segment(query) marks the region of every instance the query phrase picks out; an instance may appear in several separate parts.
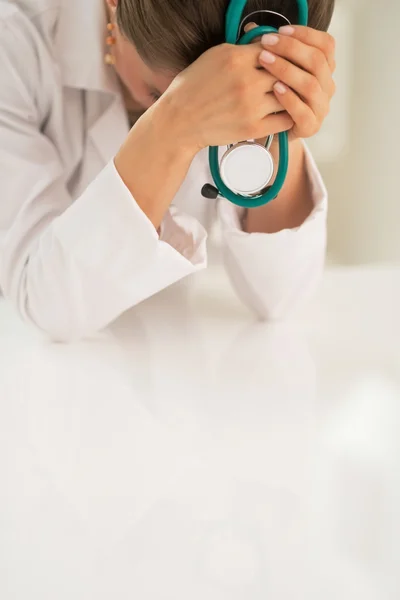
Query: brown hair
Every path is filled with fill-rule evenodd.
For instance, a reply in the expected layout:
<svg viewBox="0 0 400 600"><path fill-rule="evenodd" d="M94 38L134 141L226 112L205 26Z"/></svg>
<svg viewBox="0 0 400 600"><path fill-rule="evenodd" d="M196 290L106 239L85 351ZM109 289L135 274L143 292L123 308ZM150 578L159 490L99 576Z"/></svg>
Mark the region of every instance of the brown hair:
<svg viewBox="0 0 400 600"><path fill-rule="evenodd" d="M143 60L153 68L181 71L193 62L208 49L224 41L224 31L225 15L230 0L118 0L117 21L121 31L129 41L133 43ZM244 16L256 10L271 10L281 13L293 23L297 23L297 0L249 0ZM334 8L335 0L309 0L309 27L326 31L330 24Z"/></svg>

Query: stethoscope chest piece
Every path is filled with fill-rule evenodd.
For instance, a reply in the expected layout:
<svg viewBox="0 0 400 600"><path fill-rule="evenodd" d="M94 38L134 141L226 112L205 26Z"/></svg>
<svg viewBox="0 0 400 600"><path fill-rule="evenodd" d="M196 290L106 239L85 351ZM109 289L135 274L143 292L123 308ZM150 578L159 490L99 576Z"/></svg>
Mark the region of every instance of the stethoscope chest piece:
<svg viewBox="0 0 400 600"><path fill-rule="evenodd" d="M268 186L274 174L274 161L272 156L267 147L265 147L258 143L246 141L233 145L226 151L221 160L220 165L220 169L221 177L226 186L236 193L241 195L250 197L258 195Z"/></svg>

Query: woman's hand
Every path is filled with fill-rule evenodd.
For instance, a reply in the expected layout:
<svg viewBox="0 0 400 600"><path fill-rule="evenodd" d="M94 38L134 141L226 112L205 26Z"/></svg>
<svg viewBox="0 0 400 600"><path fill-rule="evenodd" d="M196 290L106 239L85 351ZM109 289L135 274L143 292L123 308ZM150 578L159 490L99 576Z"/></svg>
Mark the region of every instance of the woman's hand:
<svg viewBox="0 0 400 600"><path fill-rule="evenodd" d="M197 151L208 146L221 146L247 139L256 139L280 132L290 130L295 122L283 109L280 101L272 91L277 79L260 66L260 54L263 48L259 42L253 45L243 46L223 44L209 50L187 69L178 75L158 103L158 109L162 109L166 119L173 123L177 139L184 145L195 147Z"/></svg>
<svg viewBox="0 0 400 600"><path fill-rule="evenodd" d="M333 76L336 67L335 58L335 40L330 34L302 26L285 26L279 30L279 34L270 34L262 37L261 42L264 49L260 56L260 63L277 81L273 87L275 96L284 109L290 115L294 122L294 126L290 133L290 139L307 138L317 134L330 110L330 103L336 89Z"/></svg>

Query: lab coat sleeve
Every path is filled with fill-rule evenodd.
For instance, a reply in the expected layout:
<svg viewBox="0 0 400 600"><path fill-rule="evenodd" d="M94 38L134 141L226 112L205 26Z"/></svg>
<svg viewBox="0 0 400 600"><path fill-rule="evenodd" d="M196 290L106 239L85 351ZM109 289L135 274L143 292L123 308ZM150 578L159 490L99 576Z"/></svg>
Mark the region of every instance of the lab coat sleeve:
<svg viewBox="0 0 400 600"><path fill-rule="evenodd" d="M38 115L39 110L36 98L37 86L43 84L34 46L30 45L29 34L20 36L19 24L13 29L14 20L10 19L2 24L2 49L0 60L0 289L13 302L23 317L57 340L68 341L85 337L103 328L129 308L186 276L204 267L206 262L206 232L196 220L173 209L167 214L160 237L151 223L140 209L121 179L112 160L79 198L73 202L65 185L63 167L56 149L42 133Z"/></svg>
<svg viewBox="0 0 400 600"><path fill-rule="evenodd" d="M306 165L311 185L311 190L314 206L312 213L300 227L271 234L256 233L248 234L242 230L240 222L240 211L225 200L219 201L218 210L222 230L224 259L227 271L238 295L246 305L262 319L274 321L286 318L308 299L315 290L323 270L325 259L326 241L327 192L320 173L306 145Z"/></svg>

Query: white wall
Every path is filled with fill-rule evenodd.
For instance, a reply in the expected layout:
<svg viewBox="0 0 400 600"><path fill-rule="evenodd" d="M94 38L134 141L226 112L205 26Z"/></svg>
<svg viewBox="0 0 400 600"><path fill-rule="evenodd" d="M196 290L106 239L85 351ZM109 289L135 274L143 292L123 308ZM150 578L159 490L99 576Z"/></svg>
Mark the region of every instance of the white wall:
<svg viewBox="0 0 400 600"><path fill-rule="evenodd" d="M400 173L400 154L398 147L400 132L400 0L337 0L337 10L332 30L338 41L338 69L337 74L338 94L332 109L332 113L323 131L310 144L320 165L330 192L329 251L332 261L353 264L376 262L400 262L400 195L398 185Z"/></svg>

